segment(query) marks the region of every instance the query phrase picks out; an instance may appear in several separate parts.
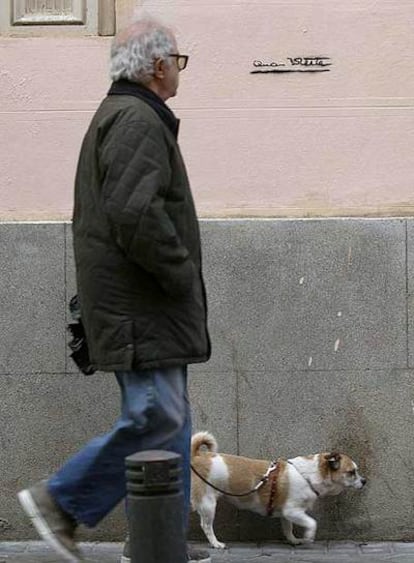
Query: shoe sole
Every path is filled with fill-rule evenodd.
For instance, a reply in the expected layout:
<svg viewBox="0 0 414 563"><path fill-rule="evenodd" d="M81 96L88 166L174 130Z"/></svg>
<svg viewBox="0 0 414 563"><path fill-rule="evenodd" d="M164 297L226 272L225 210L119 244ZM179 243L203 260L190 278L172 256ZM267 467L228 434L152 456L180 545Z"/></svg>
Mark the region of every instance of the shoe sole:
<svg viewBox="0 0 414 563"><path fill-rule="evenodd" d="M59 542L55 535L41 514L31 494L28 490L24 490L18 493L18 499L25 513L27 514L35 528L43 540L44 540L60 555L67 561L73 563L79 563L82 559L73 555L70 551L65 548L63 544Z"/></svg>
<svg viewBox="0 0 414 563"><path fill-rule="evenodd" d="M121 563L131 563L131 558L123 556L122 555L120 562Z"/></svg>

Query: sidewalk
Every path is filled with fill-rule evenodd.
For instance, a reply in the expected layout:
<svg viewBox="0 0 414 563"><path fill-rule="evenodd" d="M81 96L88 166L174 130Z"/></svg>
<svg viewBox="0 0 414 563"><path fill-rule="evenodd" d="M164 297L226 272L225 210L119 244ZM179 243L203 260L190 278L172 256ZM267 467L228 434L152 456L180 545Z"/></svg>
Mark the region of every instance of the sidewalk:
<svg viewBox="0 0 414 563"><path fill-rule="evenodd" d="M240 544L230 543L229 548L224 551L211 550L212 558L212 563L294 563L298 562L315 563L414 563L414 543L392 542L359 544L354 542L318 542L311 546L293 548L286 544ZM0 542L0 563L61 563L61 559L55 555L53 551L42 542L19 543L15 542ZM118 563L122 548L122 544L114 543L86 543L80 545L88 563Z"/></svg>

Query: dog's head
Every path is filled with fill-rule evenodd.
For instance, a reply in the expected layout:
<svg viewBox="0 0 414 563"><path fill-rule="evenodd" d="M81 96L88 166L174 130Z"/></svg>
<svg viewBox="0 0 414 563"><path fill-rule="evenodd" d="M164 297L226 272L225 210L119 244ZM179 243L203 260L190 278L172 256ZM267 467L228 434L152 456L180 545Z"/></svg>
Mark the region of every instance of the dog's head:
<svg viewBox="0 0 414 563"><path fill-rule="evenodd" d="M348 455L336 452L322 454L320 457L320 472L324 481L330 481L339 489L351 488L360 489L366 484L366 479L359 474L357 465Z"/></svg>

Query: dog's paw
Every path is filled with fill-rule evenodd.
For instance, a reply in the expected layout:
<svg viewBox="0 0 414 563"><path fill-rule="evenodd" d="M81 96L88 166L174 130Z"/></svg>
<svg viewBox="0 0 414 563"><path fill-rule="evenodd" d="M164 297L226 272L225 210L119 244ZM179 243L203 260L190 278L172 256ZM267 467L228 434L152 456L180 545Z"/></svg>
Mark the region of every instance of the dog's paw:
<svg viewBox="0 0 414 563"><path fill-rule="evenodd" d="M222 542L217 541L217 543L216 541L213 545L213 547L216 549L226 549L226 544Z"/></svg>
<svg viewBox="0 0 414 563"><path fill-rule="evenodd" d="M294 546L303 544L304 540L300 538L297 538L293 536L288 539L288 541L289 543Z"/></svg>
<svg viewBox="0 0 414 563"><path fill-rule="evenodd" d="M310 544L314 543L314 537L310 538L305 537L301 539L301 544L305 546L308 545L312 545Z"/></svg>
<svg viewBox="0 0 414 563"><path fill-rule="evenodd" d="M314 539L304 537L302 538L297 538L293 536L288 539L288 541L292 546L307 545L314 543Z"/></svg>

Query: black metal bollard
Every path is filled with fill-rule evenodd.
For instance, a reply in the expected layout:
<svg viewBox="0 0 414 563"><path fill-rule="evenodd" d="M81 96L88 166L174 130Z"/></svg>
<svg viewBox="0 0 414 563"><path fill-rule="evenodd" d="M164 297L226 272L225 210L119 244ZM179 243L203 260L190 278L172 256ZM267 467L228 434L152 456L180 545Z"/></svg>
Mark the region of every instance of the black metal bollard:
<svg viewBox="0 0 414 563"><path fill-rule="evenodd" d="M127 511L129 528L131 563L183 563L187 562L186 549L183 497L181 475L181 456L175 453L158 450L152 450L137 453L126 458L127 498Z"/></svg>

